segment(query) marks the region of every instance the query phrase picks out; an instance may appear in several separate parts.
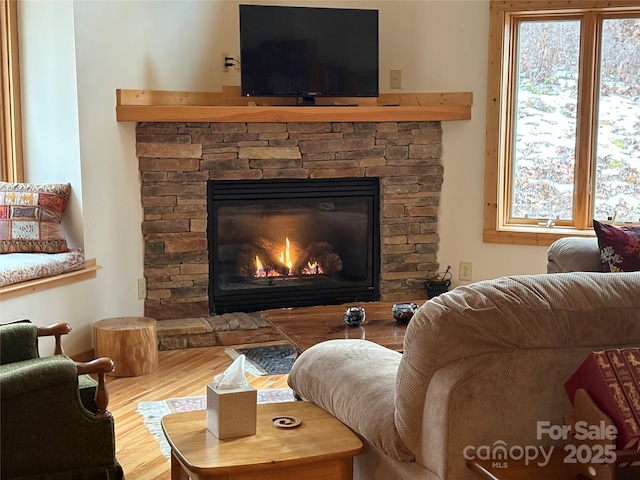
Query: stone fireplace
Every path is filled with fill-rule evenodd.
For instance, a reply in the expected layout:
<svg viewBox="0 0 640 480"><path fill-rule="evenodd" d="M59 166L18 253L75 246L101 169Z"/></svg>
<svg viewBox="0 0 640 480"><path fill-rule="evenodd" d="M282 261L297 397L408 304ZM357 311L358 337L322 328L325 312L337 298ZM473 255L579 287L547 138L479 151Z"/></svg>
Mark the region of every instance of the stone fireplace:
<svg viewBox="0 0 640 480"><path fill-rule="evenodd" d="M137 123L137 151L142 182L142 203L144 210L142 229L145 245L144 273L147 283L145 314L158 320L203 317L210 315L207 189L208 181L248 181L355 178L377 178L379 183L379 297L383 300L409 300L426 298L424 282L429 273L438 270L436 254L438 248L437 213L443 176L440 122L335 122L307 123L214 122L196 123L185 122Z"/></svg>

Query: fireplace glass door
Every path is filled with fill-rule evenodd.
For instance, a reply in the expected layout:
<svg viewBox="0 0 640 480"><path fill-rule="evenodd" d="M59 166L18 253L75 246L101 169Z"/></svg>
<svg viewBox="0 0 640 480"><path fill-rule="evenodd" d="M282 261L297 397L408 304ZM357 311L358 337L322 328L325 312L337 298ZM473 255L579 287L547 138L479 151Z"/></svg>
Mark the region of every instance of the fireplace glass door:
<svg viewBox="0 0 640 480"><path fill-rule="evenodd" d="M270 308L371 301L379 299L379 187L377 178L359 179L288 180L256 181L212 181L208 183L209 301L211 313L262 310Z"/></svg>

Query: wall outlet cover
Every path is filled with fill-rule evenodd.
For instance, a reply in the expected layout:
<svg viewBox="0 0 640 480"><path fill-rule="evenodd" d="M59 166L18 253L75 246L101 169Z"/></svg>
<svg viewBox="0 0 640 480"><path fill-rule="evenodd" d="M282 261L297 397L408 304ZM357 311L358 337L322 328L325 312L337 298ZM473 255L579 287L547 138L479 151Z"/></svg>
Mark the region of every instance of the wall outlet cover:
<svg viewBox="0 0 640 480"><path fill-rule="evenodd" d="M468 281L472 281L472 263L470 262L462 261L460 262L459 271L459 280Z"/></svg>

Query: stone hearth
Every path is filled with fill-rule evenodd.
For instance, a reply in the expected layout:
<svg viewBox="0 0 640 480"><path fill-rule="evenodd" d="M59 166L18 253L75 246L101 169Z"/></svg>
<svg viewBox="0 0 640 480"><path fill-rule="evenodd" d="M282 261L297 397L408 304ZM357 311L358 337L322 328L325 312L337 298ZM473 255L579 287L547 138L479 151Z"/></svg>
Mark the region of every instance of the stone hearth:
<svg viewBox="0 0 640 480"><path fill-rule="evenodd" d="M196 319L210 325L218 323L208 312L208 272L206 180L256 180L278 178L318 178L379 177L381 186L381 256L380 295L382 300L425 298L424 282L429 273L438 270L436 255L438 247L437 216L443 173L440 157L442 132L440 122L236 123L144 122L137 125L137 152L141 174L144 217L142 228L145 244L144 276L147 282L145 315L158 319L161 326L167 320ZM255 327L256 335L264 327Z"/></svg>
<svg viewBox="0 0 640 480"><path fill-rule="evenodd" d="M169 350L185 348L215 346L225 346L281 340L282 338L272 326L267 321L263 319L260 312L245 313L239 312L205 317L176 319L169 319L158 322L157 329L159 350Z"/></svg>

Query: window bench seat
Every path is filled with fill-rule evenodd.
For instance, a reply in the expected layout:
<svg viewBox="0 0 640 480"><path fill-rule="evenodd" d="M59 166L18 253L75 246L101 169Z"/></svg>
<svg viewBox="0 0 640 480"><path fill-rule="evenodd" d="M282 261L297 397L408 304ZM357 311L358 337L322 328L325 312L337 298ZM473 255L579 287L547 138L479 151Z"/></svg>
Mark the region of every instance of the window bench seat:
<svg viewBox="0 0 640 480"><path fill-rule="evenodd" d="M95 277L97 270L102 268L96 264L96 259L86 260L82 249L73 249L68 252L56 254L28 253L13 253L0 255L0 301L49 288Z"/></svg>

